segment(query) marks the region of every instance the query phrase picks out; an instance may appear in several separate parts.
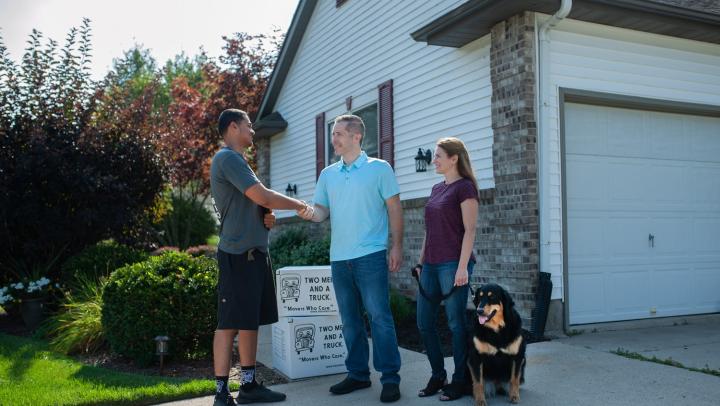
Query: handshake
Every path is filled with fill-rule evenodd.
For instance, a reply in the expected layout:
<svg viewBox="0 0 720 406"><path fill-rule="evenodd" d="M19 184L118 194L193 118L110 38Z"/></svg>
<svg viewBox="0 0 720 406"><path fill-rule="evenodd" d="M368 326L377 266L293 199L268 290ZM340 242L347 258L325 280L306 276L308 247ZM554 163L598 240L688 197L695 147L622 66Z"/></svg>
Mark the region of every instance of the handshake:
<svg viewBox="0 0 720 406"><path fill-rule="evenodd" d="M313 221L313 217L315 213L315 208L306 202L302 201L303 207L300 209L296 210L297 215L303 219Z"/></svg>

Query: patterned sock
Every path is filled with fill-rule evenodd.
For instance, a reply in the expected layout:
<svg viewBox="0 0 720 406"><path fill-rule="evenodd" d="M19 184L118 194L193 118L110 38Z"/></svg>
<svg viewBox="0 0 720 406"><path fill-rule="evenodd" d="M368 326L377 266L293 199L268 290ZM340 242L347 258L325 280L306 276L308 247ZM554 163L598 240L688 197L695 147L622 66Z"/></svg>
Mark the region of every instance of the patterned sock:
<svg viewBox="0 0 720 406"><path fill-rule="evenodd" d="M241 382L240 382L242 386L253 383L255 380L255 376L256 368L253 364L252 366L241 366L240 373L240 378Z"/></svg>
<svg viewBox="0 0 720 406"><path fill-rule="evenodd" d="M229 377L227 376L216 376L216 396L221 395L223 395L229 393L228 383Z"/></svg>

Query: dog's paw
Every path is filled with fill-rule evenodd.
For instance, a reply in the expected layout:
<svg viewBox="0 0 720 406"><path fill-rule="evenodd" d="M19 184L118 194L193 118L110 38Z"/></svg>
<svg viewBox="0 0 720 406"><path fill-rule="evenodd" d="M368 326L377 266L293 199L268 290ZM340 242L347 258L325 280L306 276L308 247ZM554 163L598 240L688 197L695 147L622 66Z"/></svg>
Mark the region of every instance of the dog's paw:
<svg viewBox="0 0 720 406"><path fill-rule="evenodd" d="M520 399L520 398L519 394L512 394L509 399L511 403L515 404L519 403Z"/></svg>
<svg viewBox="0 0 720 406"><path fill-rule="evenodd" d="M485 399L483 399L477 400L476 398L475 402L475 406L487 406L487 403Z"/></svg>

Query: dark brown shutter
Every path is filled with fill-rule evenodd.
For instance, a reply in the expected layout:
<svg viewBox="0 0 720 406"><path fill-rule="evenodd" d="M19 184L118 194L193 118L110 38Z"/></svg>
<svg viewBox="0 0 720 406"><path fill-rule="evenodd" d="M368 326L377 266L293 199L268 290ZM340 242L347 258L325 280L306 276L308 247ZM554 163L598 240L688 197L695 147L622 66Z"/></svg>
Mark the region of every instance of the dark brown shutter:
<svg viewBox="0 0 720 406"><path fill-rule="evenodd" d="M379 158L387 161L390 165L394 167L394 136L393 113L393 82L392 79L379 85L378 106L379 143Z"/></svg>
<svg viewBox="0 0 720 406"><path fill-rule="evenodd" d="M326 153L325 148L325 114L324 112L317 115L315 119L316 121L316 179L319 178L321 172L325 166Z"/></svg>

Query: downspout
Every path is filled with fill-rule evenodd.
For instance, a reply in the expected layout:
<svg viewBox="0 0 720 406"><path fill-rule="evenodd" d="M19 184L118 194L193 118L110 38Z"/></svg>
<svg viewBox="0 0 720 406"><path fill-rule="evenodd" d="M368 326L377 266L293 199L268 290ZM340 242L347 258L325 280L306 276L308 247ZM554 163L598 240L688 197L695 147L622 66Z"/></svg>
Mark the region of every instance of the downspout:
<svg viewBox="0 0 720 406"><path fill-rule="evenodd" d="M550 195L549 189L550 185L549 178L550 168L549 164L550 144L547 139L550 132L550 121L548 117L552 100L550 80L550 46L549 31L555 27L558 23L569 15L572 7L572 0L562 0L560 7L555 14L548 18L538 27L538 22L536 16L536 25L538 42L537 51L537 93L538 115L537 119L539 132L537 140L539 145L538 164L538 192L540 240L539 248L540 262L540 272L550 272L551 236L549 231L550 221L550 205L548 199ZM564 316L563 329L567 328L568 312L567 306L564 310ZM565 293L563 293L563 303L567 304ZM563 289L565 289L565 280L563 280Z"/></svg>

